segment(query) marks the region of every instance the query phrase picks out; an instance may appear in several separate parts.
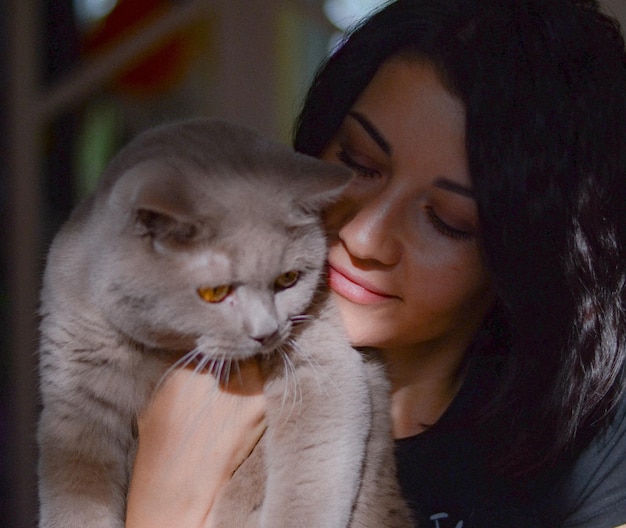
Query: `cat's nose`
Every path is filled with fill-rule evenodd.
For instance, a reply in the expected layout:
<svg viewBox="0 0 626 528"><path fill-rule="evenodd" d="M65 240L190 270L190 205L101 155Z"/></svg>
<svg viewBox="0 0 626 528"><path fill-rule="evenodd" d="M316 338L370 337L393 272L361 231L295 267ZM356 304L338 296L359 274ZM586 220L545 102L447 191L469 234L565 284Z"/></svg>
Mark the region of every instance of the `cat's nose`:
<svg viewBox="0 0 626 528"><path fill-rule="evenodd" d="M257 334L250 336L257 342L264 346L270 343L278 337L278 330L274 329L273 331L267 332L261 334Z"/></svg>
<svg viewBox="0 0 626 528"><path fill-rule="evenodd" d="M240 298L241 304L245 307L244 320L244 329L249 337L264 346L268 346L279 334L279 324L273 297L274 292L242 287L238 293Z"/></svg>
<svg viewBox="0 0 626 528"><path fill-rule="evenodd" d="M272 313L263 306L257 306L255 313L249 320L247 326L249 337L264 346L270 345L279 335L279 325L274 313Z"/></svg>

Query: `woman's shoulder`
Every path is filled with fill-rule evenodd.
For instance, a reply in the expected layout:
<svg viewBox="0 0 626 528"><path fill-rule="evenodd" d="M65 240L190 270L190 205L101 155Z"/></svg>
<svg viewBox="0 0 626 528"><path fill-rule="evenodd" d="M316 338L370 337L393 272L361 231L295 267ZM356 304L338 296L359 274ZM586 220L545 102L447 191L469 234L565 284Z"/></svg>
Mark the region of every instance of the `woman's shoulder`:
<svg viewBox="0 0 626 528"><path fill-rule="evenodd" d="M588 445L575 459L558 467L549 478L545 478L537 487L548 526L562 526L566 528L583 527L587 528L602 527L612 527L626 524L626 394L621 399L612 420Z"/></svg>

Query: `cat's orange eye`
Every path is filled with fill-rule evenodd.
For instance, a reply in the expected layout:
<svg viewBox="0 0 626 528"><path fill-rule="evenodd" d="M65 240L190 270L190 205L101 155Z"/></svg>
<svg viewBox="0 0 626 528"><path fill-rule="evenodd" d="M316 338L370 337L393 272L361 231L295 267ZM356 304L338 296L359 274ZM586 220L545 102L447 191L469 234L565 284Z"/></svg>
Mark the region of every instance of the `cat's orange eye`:
<svg viewBox="0 0 626 528"><path fill-rule="evenodd" d="M199 296L205 301L211 303L217 303L221 302L229 296L233 289L231 285L222 285L215 287L201 287L197 289Z"/></svg>
<svg viewBox="0 0 626 528"><path fill-rule="evenodd" d="M298 281L300 274L296 271L289 271L278 276L275 281L275 288L280 289L286 289L294 285Z"/></svg>

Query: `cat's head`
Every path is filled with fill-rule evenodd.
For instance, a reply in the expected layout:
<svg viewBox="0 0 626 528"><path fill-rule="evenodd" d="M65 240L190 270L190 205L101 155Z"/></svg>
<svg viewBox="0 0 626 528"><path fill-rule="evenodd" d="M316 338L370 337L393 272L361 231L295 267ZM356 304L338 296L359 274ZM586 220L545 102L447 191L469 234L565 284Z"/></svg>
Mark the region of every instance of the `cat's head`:
<svg viewBox="0 0 626 528"><path fill-rule="evenodd" d="M90 267L90 285L105 317L124 334L145 345L183 350L199 347L205 355L219 354L231 359L245 358L272 348L290 333L294 319L307 310L321 282L326 256L326 241L318 215L323 207L336 199L352 174L344 168L292 152L288 147L269 141L245 129L221 121L199 120L158 128L139 137L120 153L103 177L91 220L96 236Z"/></svg>

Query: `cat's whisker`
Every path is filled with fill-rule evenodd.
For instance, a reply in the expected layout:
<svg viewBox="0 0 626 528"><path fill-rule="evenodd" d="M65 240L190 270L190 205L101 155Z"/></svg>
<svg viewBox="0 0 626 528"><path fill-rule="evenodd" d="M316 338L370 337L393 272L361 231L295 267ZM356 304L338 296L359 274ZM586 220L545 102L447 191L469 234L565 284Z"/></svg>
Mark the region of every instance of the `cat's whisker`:
<svg viewBox="0 0 626 528"><path fill-rule="evenodd" d="M238 362L232 360L232 359L224 357L224 360L222 366L222 371L220 377L221 380L227 385L230 383L231 375L233 367L233 363L237 365L237 368L239 368Z"/></svg>
<svg viewBox="0 0 626 528"><path fill-rule="evenodd" d="M287 413L285 418L287 421L298 405L302 405L303 399L302 388L298 382L297 370L289 354L281 347L277 351L283 361L285 367L284 371L285 381L281 403L281 414L286 407L290 391L292 396L291 401L291 407Z"/></svg>
<svg viewBox="0 0 626 528"><path fill-rule="evenodd" d="M211 358L202 353L197 353L193 360L197 361L193 371L196 375L197 374L205 372L209 366L211 362Z"/></svg>
<svg viewBox="0 0 626 528"><path fill-rule="evenodd" d="M280 352L280 356L285 366L284 371L285 382L284 384L279 414L285 416L285 422L289 419L294 408L295 402L296 387L294 381L293 392L291 388L292 384L291 374L292 374L289 362L286 355ZM292 405L290 410L285 415L284 412L287 406L288 397L291 392L292 396Z"/></svg>
<svg viewBox="0 0 626 528"><path fill-rule="evenodd" d="M284 354L280 346L276 351L276 353L284 363L284 372L283 370L284 381L280 407L279 414L282 414L283 410L285 407L289 390L290 382L290 371L286 362Z"/></svg>
<svg viewBox="0 0 626 528"><path fill-rule="evenodd" d="M214 377L221 383L223 376L223 371L225 358L222 356L212 358L211 363L209 368Z"/></svg>
<svg viewBox="0 0 626 528"><path fill-rule="evenodd" d="M311 315L307 314L297 314L299 315L292 316L290 319L291 323L295 326L306 323L313 320L314 319Z"/></svg>
<svg viewBox="0 0 626 528"><path fill-rule="evenodd" d="M223 359L222 369L221 373L220 380L227 385L231 382L231 375L233 367L233 360L225 356Z"/></svg>
<svg viewBox="0 0 626 528"><path fill-rule="evenodd" d="M317 382L319 390L323 389L322 388L322 382L321 378L323 375L326 379L329 377L323 368L319 364L319 362L302 348L297 341L293 340L289 340L289 346L295 351L299 358L306 362L316 373L315 378Z"/></svg>
<svg viewBox="0 0 626 528"><path fill-rule="evenodd" d="M343 390L337 384L334 378L321 366L319 362L312 354L308 353L294 340L289 343L296 352L316 373L315 377L320 391L323 390L330 396L328 385L324 383L324 380L328 382L341 394L343 394Z"/></svg>
<svg viewBox="0 0 626 528"><path fill-rule="evenodd" d="M170 365L160 378L156 384L155 391L158 390L174 371L180 368L186 368L192 363L197 360L198 355L202 353L197 349L193 349L182 356L176 361L171 365Z"/></svg>
<svg viewBox="0 0 626 528"><path fill-rule="evenodd" d="M237 378L237 380L242 387L244 383L244 382L241 370L240 362L238 361L234 361L233 363L232 361L231 371L233 368L236 372Z"/></svg>
<svg viewBox="0 0 626 528"><path fill-rule="evenodd" d="M207 367L219 382L221 384L226 385L230 383L231 372L233 369L233 364L238 365L238 363L224 354L218 357L212 358L207 366Z"/></svg>

